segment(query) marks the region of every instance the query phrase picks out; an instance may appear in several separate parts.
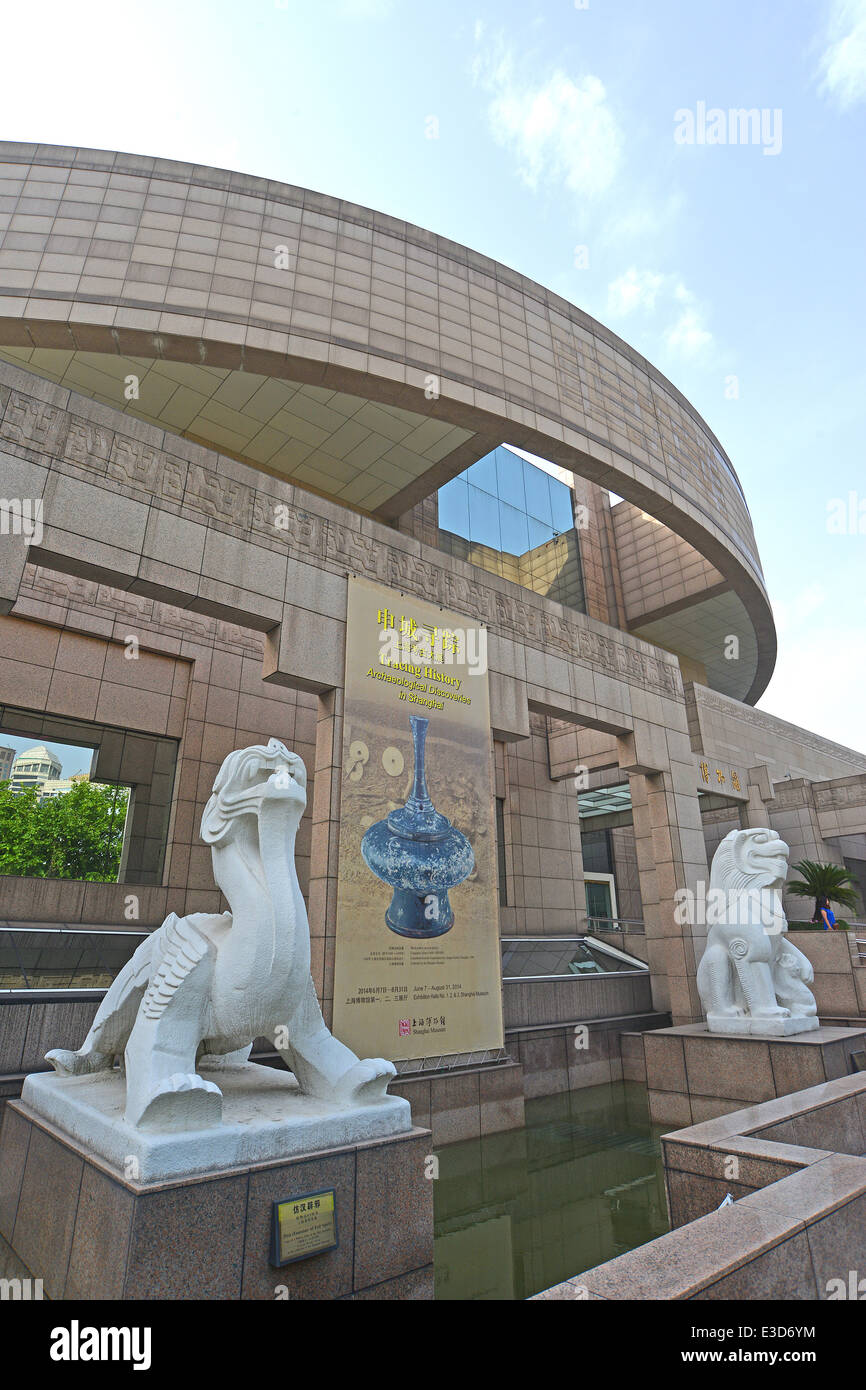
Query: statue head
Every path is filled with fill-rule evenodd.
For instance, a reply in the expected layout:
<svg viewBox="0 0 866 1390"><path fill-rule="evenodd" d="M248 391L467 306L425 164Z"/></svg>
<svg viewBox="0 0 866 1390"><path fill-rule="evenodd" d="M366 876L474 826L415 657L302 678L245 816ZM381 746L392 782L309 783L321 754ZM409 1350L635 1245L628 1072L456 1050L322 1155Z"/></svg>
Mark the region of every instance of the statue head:
<svg viewBox="0 0 866 1390"><path fill-rule="evenodd" d="M767 828L732 830L722 841L713 858L710 875L710 888L724 889L727 893L758 889L782 890L787 876L789 847L774 830Z"/></svg>
<svg viewBox="0 0 866 1390"><path fill-rule="evenodd" d="M227 838L238 818L247 815L258 816L264 802L282 802L295 813L296 824L306 807L306 771L302 759L277 739L271 738L266 745L256 745L230 753L223 762L214 783L212 793L202 815L201 836L206 844L218 844Z"/></svg>

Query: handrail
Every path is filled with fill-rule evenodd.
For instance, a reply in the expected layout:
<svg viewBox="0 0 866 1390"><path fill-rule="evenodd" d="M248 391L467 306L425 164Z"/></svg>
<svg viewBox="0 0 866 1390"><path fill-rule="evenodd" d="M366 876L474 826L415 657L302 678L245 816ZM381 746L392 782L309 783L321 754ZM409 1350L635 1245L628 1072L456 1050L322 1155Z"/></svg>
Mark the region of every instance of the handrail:
<svg viewBox="0 0 866 1390"><path fill-rule="evenodd" d="M620 931L627 935L629 929L633 928L635 933L643 934L645 927L644 919L631 919L619 917L602 917L593 915L586 918L586 932L610 930L615 932ZM597 924L607 923L612 925L605 927Z"/></svg>

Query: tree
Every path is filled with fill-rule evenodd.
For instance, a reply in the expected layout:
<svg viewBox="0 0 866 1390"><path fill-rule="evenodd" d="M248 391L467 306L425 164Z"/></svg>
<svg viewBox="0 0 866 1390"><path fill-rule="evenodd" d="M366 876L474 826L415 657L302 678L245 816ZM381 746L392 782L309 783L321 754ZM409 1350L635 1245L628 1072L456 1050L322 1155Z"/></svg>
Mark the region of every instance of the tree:
<svg viewBox="0 0 866 1390"><path fill-rule="evenodd" d="M0 874L95 881L116 881L119 866L129 795L127 788L94 784L82 779L67 793L40 801L34 787L14 794L9 783L0 783Z"/></svg>
<svg viewBox="0 0 866 1390"><path fill-rule="evenodd" d="M855 877L846 869L838 865L804 860L792 866L793 871L801 875L801 879L788 882L786 890L792 896L815 899L823 895L843 907L856 910L859 903L859 886Z"/></svg>

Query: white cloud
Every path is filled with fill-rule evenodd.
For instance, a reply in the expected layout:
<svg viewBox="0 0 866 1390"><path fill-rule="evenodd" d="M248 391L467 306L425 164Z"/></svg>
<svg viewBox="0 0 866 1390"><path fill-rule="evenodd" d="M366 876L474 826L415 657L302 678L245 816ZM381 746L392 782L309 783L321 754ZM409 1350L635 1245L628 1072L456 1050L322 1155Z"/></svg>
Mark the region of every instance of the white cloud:
<svg viewBox="0 0 866 1390"><path fill-rule="evenodd" d="M713 335L706 326L704 312L693 293L674 275L632 267L608 285L607 313L610 318L621 318L637 311L662 314L669 320L662 334L667 347L683 357L692 357L699 354L713 342Z"/></svg>
<svg viewBox="0 0 866 1390"><path fill-rule="evenodd" d="M696 356L713 342L712 334L705 326L704 315L693 294L679 283L674 290L674 298L680 307L678 317L665 331L664 337L668 347L684 356Z"/></svg>
<svg viewBox="0 0 866 1390"><path fill-rule="evenodd" d="M822 78L819 90L833 98L844 111L866 100L866 0L834 0L827 35L827 44L821 57L819 66Z"/></svg>
<svg viewBox="0 0 866 1390"><path fill-rule="evenodd" d="M607 102L605 88L599 78L589 74L574 80L561 70L553 71L545 80L533 82L518 77L512 52L500 44L496 53L481 56L473 65L474 80L492 95L487 115L495 140L514 153L521 178L533 191L541 184L562 184L571 192L582 197L594 197L604 192L615 178L620 162L622 140L617 122Z"/></svg>
<svg viewBox="0 0 866 1390"><path fill-rule="evenodd" d="M655 306L657 295L664 285L665 277L661 274L632 267L608 285L608 311L612 316L619 317L624 316L639 308L652 310Z"/></svg>

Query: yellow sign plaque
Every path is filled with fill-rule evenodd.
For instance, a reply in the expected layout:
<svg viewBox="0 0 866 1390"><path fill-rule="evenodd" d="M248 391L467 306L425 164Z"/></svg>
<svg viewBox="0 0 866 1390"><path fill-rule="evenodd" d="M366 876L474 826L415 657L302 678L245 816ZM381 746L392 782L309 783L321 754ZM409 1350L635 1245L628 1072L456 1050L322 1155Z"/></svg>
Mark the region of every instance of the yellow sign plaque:
<svg viewBox="0 0 866 1390"><path fill-rule="evenodd" d="M336 1248L338 1244L336 1224L335 1190L325 1190L273 1203L271 1265L282 1266Z"/></svg>

